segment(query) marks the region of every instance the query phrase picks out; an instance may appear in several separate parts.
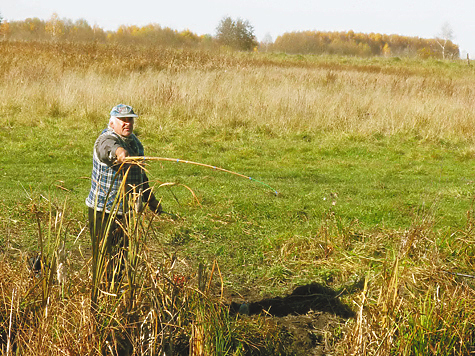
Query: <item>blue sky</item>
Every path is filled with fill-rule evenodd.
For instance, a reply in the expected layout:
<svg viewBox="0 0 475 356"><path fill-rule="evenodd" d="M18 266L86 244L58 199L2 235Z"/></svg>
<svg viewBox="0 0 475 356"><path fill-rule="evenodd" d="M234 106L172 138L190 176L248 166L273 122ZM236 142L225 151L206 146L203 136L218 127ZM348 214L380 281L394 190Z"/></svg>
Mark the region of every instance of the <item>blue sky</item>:
<svg viewBox="0 0 475 356"><path fill-rule="evenodd" d="M6 20L23 20L29 17L37 17L47 21L55 11L61 18L76 20L81 18L106 30L116 30L120 24L141 26L152 23L178 30L189 29L196 34L214 34L219 21L225 16L247 20L253 25L258 40L262 40L266 34L270 34L273 39L286 32L307 30L373 32L432 38L439 34L444 23L449 23L454 32L454 42L459 44L463 57L469 52L471 58L475 58L475 0L329 0L325 1L317 0L185 0L178 1L170 0L115 0L82 0L78 1L56 0L0 0L0 12Z"/></svg>

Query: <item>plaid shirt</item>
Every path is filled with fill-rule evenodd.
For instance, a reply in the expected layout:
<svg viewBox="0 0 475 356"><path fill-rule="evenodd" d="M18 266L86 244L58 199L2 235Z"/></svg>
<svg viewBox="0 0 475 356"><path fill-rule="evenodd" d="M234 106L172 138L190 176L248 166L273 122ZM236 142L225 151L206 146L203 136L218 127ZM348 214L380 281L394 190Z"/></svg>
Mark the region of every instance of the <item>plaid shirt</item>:
<svg viewBox="0 0 475 356"><path fill-rule="evenodd" d="M124 165L120 170L120 164L114 164L110 162L104 162L99 159L98 150L101 141L105 139L113 139L118 146L122 147L128 152L130 156L143 156L144 152L143 145L133 133L129 138L124 138L116 134L112 129L105 129L98 138L94 146L93 159L93 166L91 178L91 188L88 196L86 199L86 205L99 211L103 211L105 206L106 212L110 213L112 209L117 209L117 213L121 214L124 210L122 201L114 208L114 202L119 192L124 176L128 170L128 166ZM135 187L140 187L147 179L145 174L141 168L135 165L131 165L127 177L125 188L126 195L132 192Z"/></svg>

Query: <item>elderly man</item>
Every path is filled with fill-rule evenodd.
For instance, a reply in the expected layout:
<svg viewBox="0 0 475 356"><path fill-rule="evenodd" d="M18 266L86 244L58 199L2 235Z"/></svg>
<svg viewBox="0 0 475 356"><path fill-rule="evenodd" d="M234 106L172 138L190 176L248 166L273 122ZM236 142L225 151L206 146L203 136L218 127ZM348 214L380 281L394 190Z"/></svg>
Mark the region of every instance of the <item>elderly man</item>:
<svg viewBox="0 0 475 356"><path fill-rule="evenodd" d="M123 164L126 156L144 156L143 146L139 140L133 133L135 117L138 117L131 106L120 104L113 108L110 114L109 126L100 134L95 143L93 153L93 163L91 188L85 203L88 207L89 226L94 245L104 228L112 212L115 218L109 231L112 245L123 244L122 240L124 235L119 223L124 217L128 210L129 197L131 193L140 193L142 197L138 201L148 203L149 208L158 214L162 212L161 205L149 188L147 176L139 166ZM126 199L115 199L119 196ZM122 182L125 177L126 181Z"/></svg>

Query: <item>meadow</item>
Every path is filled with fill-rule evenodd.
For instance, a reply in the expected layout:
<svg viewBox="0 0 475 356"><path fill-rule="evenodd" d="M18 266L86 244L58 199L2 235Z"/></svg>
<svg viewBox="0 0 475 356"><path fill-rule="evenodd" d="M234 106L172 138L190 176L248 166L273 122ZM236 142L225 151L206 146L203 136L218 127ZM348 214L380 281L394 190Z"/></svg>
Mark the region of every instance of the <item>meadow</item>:
<svg viewBox="0 0 475 356"><path fill-rule="evenodd" d="M233 355L428 355L466 355L474 351L475 294L473 289L474 237L474 146L475 70L465 62L388 58L373 58L195 51L104 45L4 42L0 42L0 140L3 150L0 160L0 212L1 285L0 334L3 354L120 354L128 344L128 354ZM176 158L217 166L249 176L265 184L185 163L149 162L146 170L167 213L157 217L148 212L138 218L136 274L125 293L101 291L97 309L91 309L91 247L84 201L89 190L93 143L108 121L109 110L118 103L131 104L139 114L135 132L145 146L146 156ZM65 266L66 278L52 268L35 274L28 265L39 249L53 267Z"/></svg>

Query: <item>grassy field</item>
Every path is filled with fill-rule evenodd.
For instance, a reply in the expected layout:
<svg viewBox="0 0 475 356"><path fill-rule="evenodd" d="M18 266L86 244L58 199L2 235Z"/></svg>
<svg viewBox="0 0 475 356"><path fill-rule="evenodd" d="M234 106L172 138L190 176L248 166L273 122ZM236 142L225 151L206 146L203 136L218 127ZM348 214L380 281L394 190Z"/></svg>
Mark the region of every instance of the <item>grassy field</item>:
<svg viewBox="0 0 475 356"><path fill-rule="evenodd" d="M127 334L127 325L143 325L153 305L148 290L161 291L163 309L171 299L168 311L177 308L177 330L152 346L169 354L187 354L189 345L195 345L194 354L198 356L201 342L206 354L342 354L438 354L468 354L473 351L475 298L472 279L450 273L472 274L474 261L473 172L474 145L475 71L464 62L427 61L393 58L362 59L337 57L288 56L280 54L239 54L137 49L133 51L118 47L32 44L0 42L0 140L4 146L0 161L0 205L2 268L7 278L2 282L1 337L4 354L9 340L25 355L41 349L45 354L115 352L112 343ZM162 279L137 293L133 303L142 305L134 322L111 311L124 300L104 297L101 317L89 314L90 244L84 200L88 192L94 140L107 123L111 107L121 102L133 105L140 115L135 128L148 156L178 158L217 166L251 176L273 188L215 170L180 163L150 162L147 169L165 209L179 218L143 216L146 235L141 238L143 275L157 273ZM59 264L58 242L65 240L69 278L66 282L37 283L27 275L26 257L39 250L38 232L50 237L49 256ZM235 316L233 305L250 305L251 316ZM179 276L186 282L177 289L177 283L166 293L168 283ZM148 354L135 344L134 354ZM210 288L198 288L204 279ZM222 289L221 304L214 304ZM152 283L144 277L142 287ZM159 189L160 183L175 183Z"/></svg>

